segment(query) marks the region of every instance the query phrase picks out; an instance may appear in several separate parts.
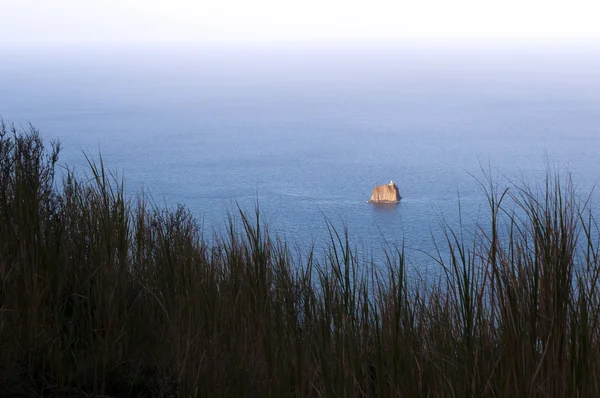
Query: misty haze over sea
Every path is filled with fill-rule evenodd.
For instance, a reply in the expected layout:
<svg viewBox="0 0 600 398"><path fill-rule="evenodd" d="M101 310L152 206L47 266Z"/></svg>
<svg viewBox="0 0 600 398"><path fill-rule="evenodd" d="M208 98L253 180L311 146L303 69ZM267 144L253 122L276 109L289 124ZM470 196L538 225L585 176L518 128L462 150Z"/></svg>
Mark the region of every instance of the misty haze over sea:
<svg viewBox="0 0 600 398"><path fill-rule="evenodd" d="M204 224L206 233L223 228L227 213L236 211L236 204L251 212L257 199L270 230L306 249L313 241L319 248L327 237L326 217L340 228L347 224L352 240L366 252L379 251L383 242L399 244L404 240L410 255L416 260L420 249L432 251L431 235L437 235L442 218L455 228L459 225L458 203L460 198L463 223L470 225L487 214L486 201L475 177L484 178L480 167L489 168L502 183L504 177L542 184L548 166L571 173L581 194L588 194L600 177L600 48L587 45L362 45L301 45L182 47L2 48L0 58L0 115L7 121L23 125L31 121L47 139L59 138L65 147L60 161L83 172L87 166L83 151L96 158L99 150L108 169L124 174L127 188L132 194L144 188L158 204L185 203ZM366 203L374 186L392 180L399 186L403 199L395 209L382 211Z"/></svg>

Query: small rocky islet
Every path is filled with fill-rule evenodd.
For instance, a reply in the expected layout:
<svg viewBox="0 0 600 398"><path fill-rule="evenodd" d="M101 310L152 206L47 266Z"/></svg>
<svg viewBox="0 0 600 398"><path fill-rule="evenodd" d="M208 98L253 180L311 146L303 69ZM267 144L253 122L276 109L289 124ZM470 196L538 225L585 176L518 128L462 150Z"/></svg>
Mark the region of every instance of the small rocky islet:
<svg viewBox="0 0 600 398"><path fill-rule="evenodd" d="M389 184L385 184L378 186L374 188L370 199L368 202L376 204L385 204L398 203L401 198L400 194L399 189L392 179Z"/></svg>

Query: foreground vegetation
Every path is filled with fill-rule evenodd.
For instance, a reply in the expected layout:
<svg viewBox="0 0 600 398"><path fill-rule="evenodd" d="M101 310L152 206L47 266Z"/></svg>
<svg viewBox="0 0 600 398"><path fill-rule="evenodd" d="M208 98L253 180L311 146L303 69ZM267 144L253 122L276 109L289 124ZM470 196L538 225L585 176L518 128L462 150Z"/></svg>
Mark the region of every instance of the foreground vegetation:
<svg viewBox="0 0 600 398"><path fill-rule="evenodd" d="M269 397L304 396L342 397L346 396L451 397L600 396L599 261L598 228L587 203L578 199L568 181L550 177L540 190L514 185L503 191L490 180L482 185L489 200L489 226L475 231L476 239L466 242L448 228L447 240L432 258L442 270L441 279L409 282L402 250L388 250L387 265L361 261L351 249L346 236L331 228L331 241L325 254L292 252L260 223L258 211L251 217L241 211L224 234L204 239L195 220L185 208L159 209L143 198L127 200L121 183L105 173L104 166L91 164L88 178L76 177L70 170L57 177L58 144L46 150L35 128L24 131L3 124L0 128L0 393L6 395L49 396L252 396Z"/></svg>

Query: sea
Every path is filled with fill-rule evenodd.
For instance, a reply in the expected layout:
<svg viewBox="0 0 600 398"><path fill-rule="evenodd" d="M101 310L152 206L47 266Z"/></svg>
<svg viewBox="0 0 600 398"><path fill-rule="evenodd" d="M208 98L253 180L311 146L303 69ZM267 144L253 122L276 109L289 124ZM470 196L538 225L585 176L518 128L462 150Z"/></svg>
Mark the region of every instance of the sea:
<svg viewBox="0 0 600 398"><path fill-rule="evenodd" d="M542 187L548 171L571 177L582 198L592 192L600 176L600 43L566 42L460 42L395 43L147 44L5 46L0 49L0 117L20 127L35 126L47 142L58 138L64 148L59 162L84 176L89 173L87 157L102 162L108 170L124 178L127 194L133 199L142 192L158 206L186 205L198 220L207 239L224 231L229 215L239 224L239 208L253 217L256 204L270 233L284 239L293 250L325 252L331 238L331 226L343 235L346 230L352 247L365 259L381 259L384 247L404 248L408 262L417 268L431 265L439 247L444 245L444 227L468 233L489 222L488 204L482 187L491 175L499 192L519 184ZM397 206L381 208L367 202L374 187L394 180L403 198Z"/></svg>

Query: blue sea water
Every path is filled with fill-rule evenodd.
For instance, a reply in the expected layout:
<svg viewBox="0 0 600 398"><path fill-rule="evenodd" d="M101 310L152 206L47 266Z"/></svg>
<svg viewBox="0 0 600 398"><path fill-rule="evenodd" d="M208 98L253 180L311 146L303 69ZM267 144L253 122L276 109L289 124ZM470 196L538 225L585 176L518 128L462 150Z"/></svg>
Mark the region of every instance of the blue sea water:
<svg viewBox="0 0 600 398"><path fill-rule="evenodd" d="M434 250L432 235L439 238L441 221L458 228L460 203L462 222L468 226L486 217L487 206L477 180L484 177L480 168L489 169L500 180L521 179L540 184L548 167L570 172L582 194L588 193L600 177L600 46L580 44L415 44L307 45L92 47L25 47L0 49L0 117L23 126L31 121L47 139L59 138L63 145L62 162L82 172L87 168L84 152L96 157L100 151L106 167L125 176L128 193L145 190L158 204L184 203L202 221L206 232L222 230L228 212L236 212L236 205L252 212L256 200L271 231L304 249L313 244L322 248L328 238L326 218L341 230L346 225L353 243L363 253L377 257L383 243L404 244L413 262L426 261L419 253ZM404 198L396 208L382 210L366 203L374 186L395 180Z"/></svg>

